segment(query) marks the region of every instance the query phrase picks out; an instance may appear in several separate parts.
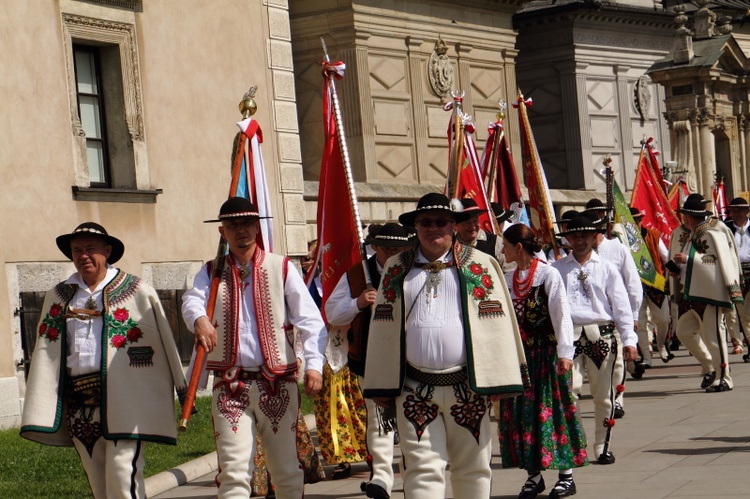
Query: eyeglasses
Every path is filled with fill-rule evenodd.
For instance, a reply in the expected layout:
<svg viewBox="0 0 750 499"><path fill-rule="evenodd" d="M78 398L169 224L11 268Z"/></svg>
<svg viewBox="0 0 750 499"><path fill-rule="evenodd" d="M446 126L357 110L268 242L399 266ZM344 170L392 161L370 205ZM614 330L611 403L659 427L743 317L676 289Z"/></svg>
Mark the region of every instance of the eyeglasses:
<svg viewBox="0 0 750 499"><path fill-rule="evenodd" d="M429 228L434 225L437 228L442 228L449 224L454 222L448 219L438 219L436 220L423 218L414 222L419 226L423 228Z"/></svg>

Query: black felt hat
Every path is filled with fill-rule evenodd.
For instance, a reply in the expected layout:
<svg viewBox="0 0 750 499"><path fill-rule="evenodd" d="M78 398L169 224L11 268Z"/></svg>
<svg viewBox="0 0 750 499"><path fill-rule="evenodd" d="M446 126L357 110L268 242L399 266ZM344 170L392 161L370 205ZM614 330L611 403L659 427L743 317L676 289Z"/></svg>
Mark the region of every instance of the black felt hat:
<svg viewBox="0 0 750 499"><path fill-rule="evenodd" d="M582 216L589 219L594 226L600 226L604 225L608 220L604 217L599 217L596 213L597 210L586 210L579 216Z"/></svg>
<svg viewBox="0 0 750 499"><path fill-rule="evenodd" d="M642 218L645 216L646 212L635 207L629 207L631 215L634 219Z"/></svg>
<svg viewBox="0 0 750 499"><path fill-rule="evenodd" d="M411 246L413 242L413 238L411 236L402 225L395 223L386 223L371 239L370 244L377 246L388 247L400 247Z"/></svg>
<svg viewBox="0 0 750 499"><path fill-rule="evenodd" d="M256 207L249 199L242 197L231 197L221 205L218 219L212 220L207 220L203 223L208 223L221 222L222 220L234 218L245 218L266 219L272 217L261 217Z"/></svg>
<svg viewBox="0 0 750 499"><path fill-rule="evenodd" d="M727 209L732 208L750 208L750 205L746 199L741 197L737 197L733 199L732 199L727 207Z"/></svg>
<svg viewBox="0 0 750 499"><path fill-rule="evenodd" d="M491 203L491 207L494 214L497 220L498 224L500 224L510 219L514 215L513 211L509 209L505 209L498 203Z"/></svg>
<svg viewBox="0 0 750 499"><path fill-rule="evenodd" d="M705 209L705 205L709 203L709 201L704 199L702 195L698 194L690 194L686 199L681 209L677 210L678 212L697 217L703 217L712 215L712 212Z"/></svg>
<svg viewBox="0 0 750 499"><path fill-rule="evenodd" d="M106 243L112 247L111 253L107 261L109 264L113 264L120 260L124 253L124 244L118 239L108 234L104 227L94 222L84 222L77 227L71 233L58 236L56 239L57 246L60 250L68 259L72 260L71 242L74 237L84 235L92 235L102 238Z"/></svg>
<svg viewBox="0 0 750 499"><path fill-rule="evenodd" d="M570 222L573 218L574 218L581 215L581 213L575 210L568 210L561 215L560 219L555 222L559 224Z"/></svg>
<svg viewBox="0 0 750 499"><path fill-rule="evenodd" d="M556 234L559 236L565 236L574 233L588 232L589 233L602 233L605 231L602 227L595 225L589 216L580 215L571 219L568 223L567 230Z"/></svg>
<svg viewBox="0 0 750 499"><path fill-rule="evenodd" d="M445 195L437 193L430 193L423 196L418 202L415 210L401 214L398 220L402 225L415 227L415 220L418 214L431 211L444 212L452 217L458 223L468 220L471 216L471 212L465 213L462 209L455 207Z"/></svg>

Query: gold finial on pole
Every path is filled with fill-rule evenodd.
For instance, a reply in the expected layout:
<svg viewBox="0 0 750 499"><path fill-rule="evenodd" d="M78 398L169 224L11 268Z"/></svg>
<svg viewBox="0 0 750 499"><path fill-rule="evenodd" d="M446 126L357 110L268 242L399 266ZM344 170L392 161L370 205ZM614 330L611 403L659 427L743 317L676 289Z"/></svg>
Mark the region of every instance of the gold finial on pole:
<svg viewBox="0 0 750 499"><path fill-rule="evenodd" d="M496 115L496 118L500 121L504 120L506 116L507 106L507 102L503 99L499 99L498 102L499 111Z"/></svg>
<svg viewBox="0 0 750 499"><path fill-rule="evenodd" d="M252 86L246 93L243 97L243 100L239 104L239 110L243 117L243 119L247 119L256 113L257 109L257 105L254 100L254 96L258 88L257 86Z"/></svg>

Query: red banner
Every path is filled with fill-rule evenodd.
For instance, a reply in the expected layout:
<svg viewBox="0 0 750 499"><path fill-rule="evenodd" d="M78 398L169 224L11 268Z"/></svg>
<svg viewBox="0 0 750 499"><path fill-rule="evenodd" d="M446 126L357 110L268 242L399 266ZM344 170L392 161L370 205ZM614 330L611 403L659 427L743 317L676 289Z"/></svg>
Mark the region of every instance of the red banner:
<svg viewBox="0 0 750 499"><path fill-rule="evenodd" d="M353 265L361 260L356 228L349 196L344 166L337 132L331 94L333 90L326 76L323 94L323 110L325 137L320 176L317 216L318 251L311 272L315 270L320 262L320 273L323 289L321 311L325 310L325 303L343 274ZM308 282L313 277L309 275Z"/></svg>
<svg viewBox="0 0 750 499"><path fill-rule="evenodd" d="M630 206L645 212L642 223L644 227L658 230L665 245L669 246L669 239L671 234L681 223L669 202L651 163L646 151L651 148L646 143L641 151Z"/></svg>

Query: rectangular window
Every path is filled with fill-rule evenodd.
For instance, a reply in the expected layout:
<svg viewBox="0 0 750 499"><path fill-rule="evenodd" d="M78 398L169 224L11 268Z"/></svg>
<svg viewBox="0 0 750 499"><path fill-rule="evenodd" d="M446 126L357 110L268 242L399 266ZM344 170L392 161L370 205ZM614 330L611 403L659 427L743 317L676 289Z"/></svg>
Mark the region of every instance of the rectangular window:
<svg viewBox="0 0 750 499"><path fill-rule="evenodd" d="M110 175L105 116L101 67L99 49L95 47L74 45L74 64L79 116L86 138L86 150L90 182L91 187L110 187Z"/></svg>

